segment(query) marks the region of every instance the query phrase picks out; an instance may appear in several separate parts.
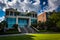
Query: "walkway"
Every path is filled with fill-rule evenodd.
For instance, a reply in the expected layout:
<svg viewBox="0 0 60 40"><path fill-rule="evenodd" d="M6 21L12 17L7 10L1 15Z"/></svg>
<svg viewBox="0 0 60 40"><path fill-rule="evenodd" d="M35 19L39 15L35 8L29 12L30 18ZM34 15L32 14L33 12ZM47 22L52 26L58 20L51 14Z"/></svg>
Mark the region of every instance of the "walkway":
<svg viewBox="0 0 60 40"><path fill-rule="evenodd" d="M24 33L20 34L10 34L4 35L0 35L0 37L12 36L17 36L24 35L28 35L28 33Z"/></svg>

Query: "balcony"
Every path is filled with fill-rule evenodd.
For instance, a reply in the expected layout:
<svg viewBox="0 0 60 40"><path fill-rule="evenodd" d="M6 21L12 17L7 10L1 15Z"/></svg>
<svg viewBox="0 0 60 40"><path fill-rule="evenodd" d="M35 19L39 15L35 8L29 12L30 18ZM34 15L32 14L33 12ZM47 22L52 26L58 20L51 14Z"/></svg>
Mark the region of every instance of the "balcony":
<svg viewBox="0 0 60 40"><path fill-rule="evenodd" d="M33 18L37 18L37 13L32 11L32 12L27 13L23 12L14 11L10 10L6 10L6 16L17 17L15 16L27 17Z"/></svg>

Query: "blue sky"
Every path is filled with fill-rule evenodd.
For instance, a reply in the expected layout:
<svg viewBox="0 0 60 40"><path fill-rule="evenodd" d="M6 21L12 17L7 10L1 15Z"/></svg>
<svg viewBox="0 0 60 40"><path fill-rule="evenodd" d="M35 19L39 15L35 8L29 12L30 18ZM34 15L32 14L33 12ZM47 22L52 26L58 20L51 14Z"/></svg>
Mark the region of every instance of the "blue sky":
<svg viewBox="0 0 60 40"><path fill-rule="evenodd" d="M53 10L60 11L60 0L0 0L0 19L3 19L4 18L3 16L5 15L5 9L8 9L8 8L14 8L15 9L17 8L18 9L18 11L25 12L27 9L28 11L36 11L39 14L45 12L53 11ZM1 21L1 20L0 21Z"/></svg>
<svg viewBox="0 0 60 40"><path fill-rule="evenodd" d="M0 10L0 17L4 16L5 14L5 13L1 8Z"/></svg>

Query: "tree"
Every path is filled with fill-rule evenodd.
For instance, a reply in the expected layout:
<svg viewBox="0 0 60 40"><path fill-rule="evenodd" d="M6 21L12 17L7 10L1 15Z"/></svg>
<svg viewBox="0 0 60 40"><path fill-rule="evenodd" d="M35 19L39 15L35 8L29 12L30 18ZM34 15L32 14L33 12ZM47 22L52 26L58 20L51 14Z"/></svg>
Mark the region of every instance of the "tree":
<svg viewBox="0 0 60 40"><path fill-rule="evenodd" d="M47 30L46 22L41 22L39 21L37 25L39 25L36 27L40 30Z"/></svg>
<svg viewBox="0 0 60 40"><path fill-rule="evenodd" d="M59 29L60 27L60 12L57 12L58 18L58 22L57 20L56 25Z"/></svg>
<svg viewBox="0 0 60 40"><path fill-rule="evenodd" d="M60 22L59 20L56 24L58 28L59 27L60 29Z"/></svg>
<svg viewBox="0 0 60 40"><path fill-rule="evenodd" d="M0 30L4 32L5 28L9 26L8 25L6 21L5 20L1 22L0 25Z"/></svg>
<svg viewBox="0 0 60 40"><path fill-rule="evenodd" d="M60 29L60 12L51 12L54 13L50 16L49 17L49 21L48 19L47 25L49 29L52 29L56 31L58 26Z"/></svg>
<svg viewBox="0 0 60 40"><path fill-rule="evenodd" d="M0 22L0 32L2 29L2 24Z"/></svg>
<svg viewBox="0 0 60 40"><path fill-rule="evenodd" d="M33 24L31 24L31 26L36 28L37 26L37 24L35 23Z"/></svg>
<svg viewBox="0 0 60 40"><path fill-rule="evenodd" d="M3 21L1 22L3 27L7 27L8 26L7 21Z"/></svg>

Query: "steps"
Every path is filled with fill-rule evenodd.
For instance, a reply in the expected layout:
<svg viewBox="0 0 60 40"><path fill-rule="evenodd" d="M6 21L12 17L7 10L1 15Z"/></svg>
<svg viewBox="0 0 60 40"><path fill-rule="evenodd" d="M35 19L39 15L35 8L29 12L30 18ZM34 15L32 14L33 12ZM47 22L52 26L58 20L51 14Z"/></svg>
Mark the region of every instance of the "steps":
<svg viewBox="0 0 60 40"><path fill-rule="evenodd" d="M28 33L32 33L31 29L28 27L25 28L28 30Z"/></svg>
<svg viewBox="0 0 60 40"><path fill-rule="evenodd" d="M37 33L33 28L29 27L20 27L21 33Z"/></svg>
<svg viewBox="0 0 60 40"><path fill-rule="evenodd" d="M25 29L20 27L22 33L26 33L26 31L24 30Z"/></svg>
<svg viewBox="0 0 60 40"><path fill-rule="evenodd" d="M33 33L37 33L33 28L29 27L30 31Z"/></svg>

